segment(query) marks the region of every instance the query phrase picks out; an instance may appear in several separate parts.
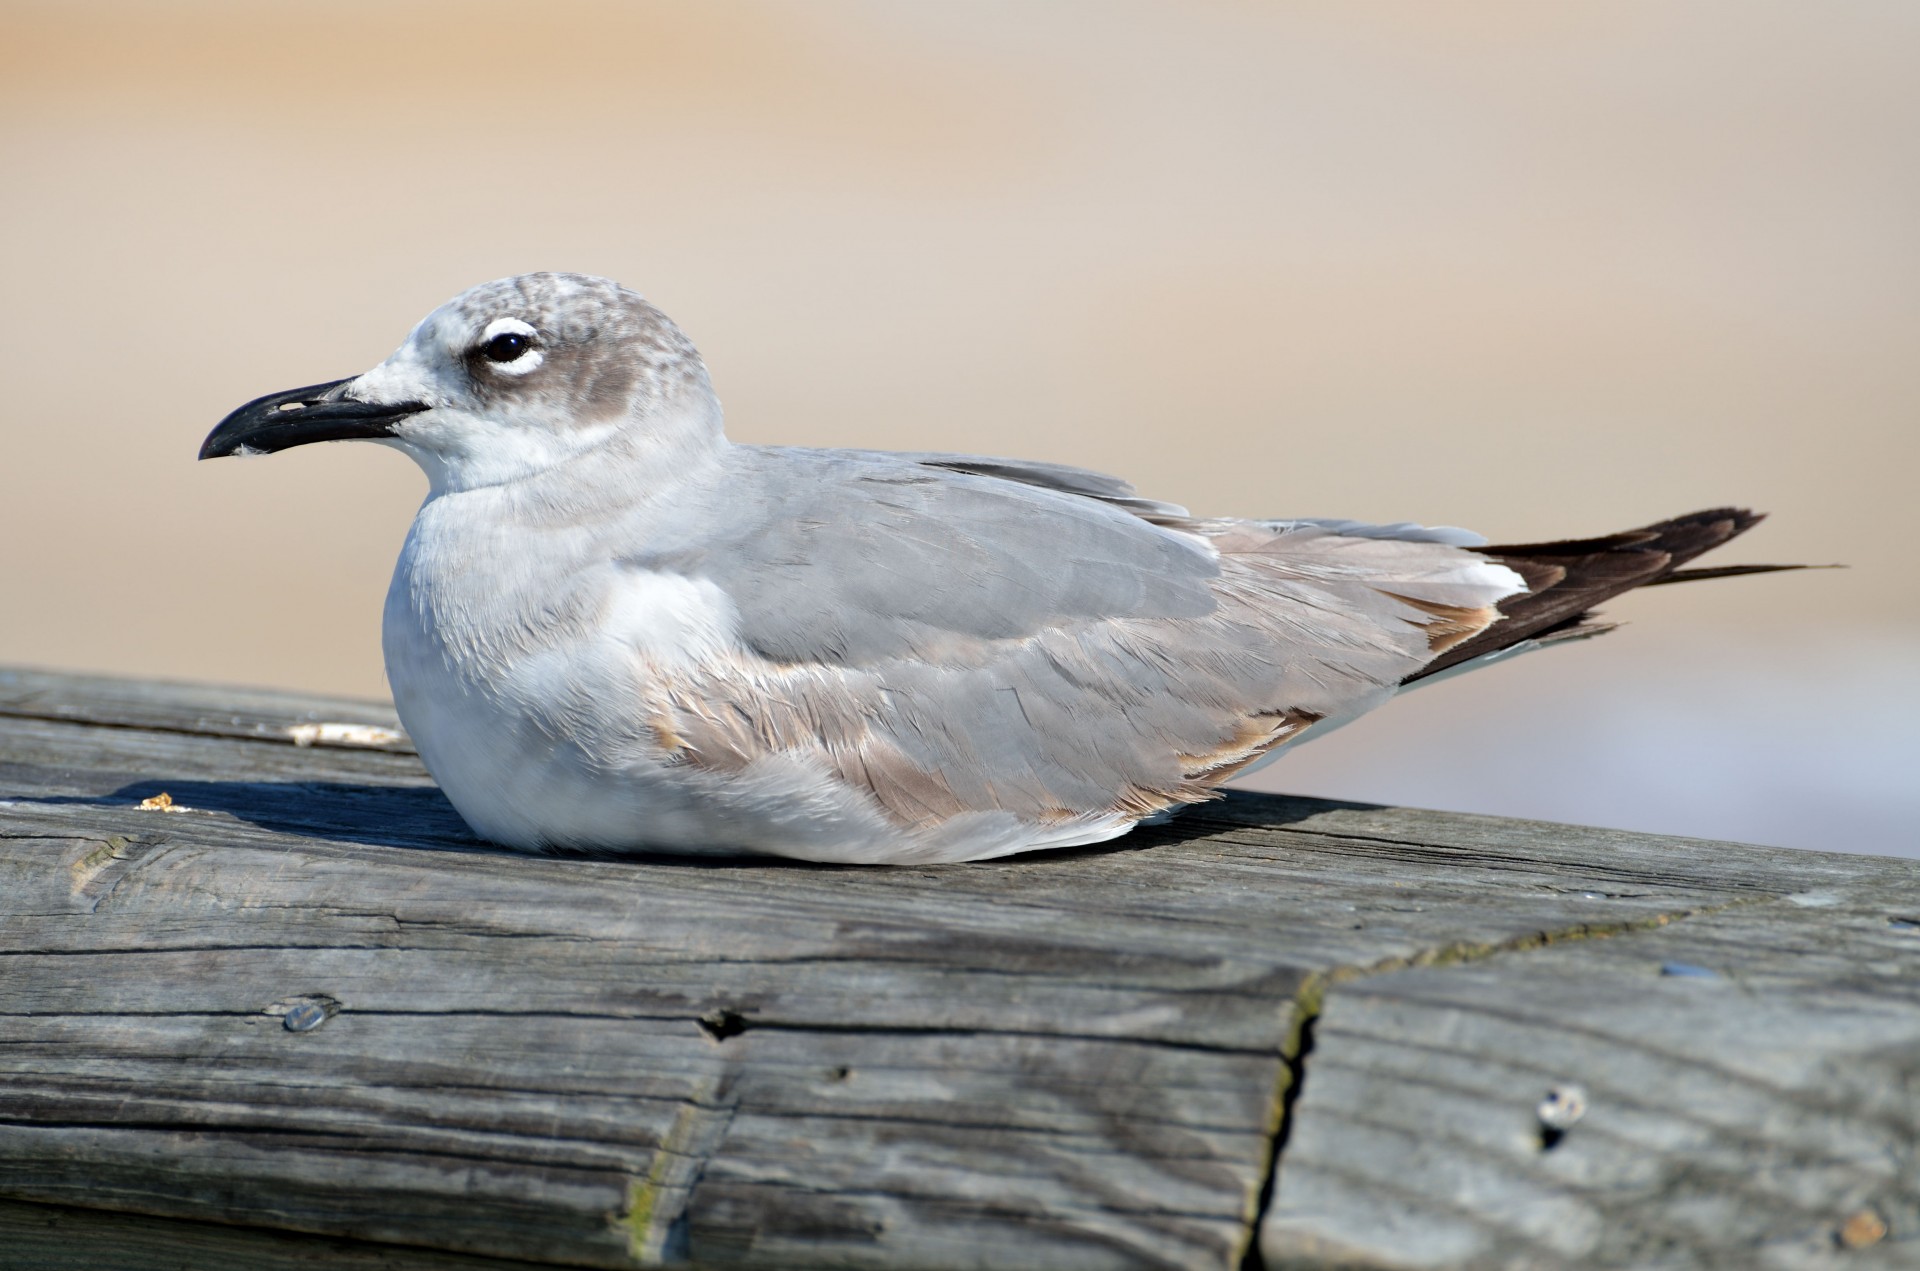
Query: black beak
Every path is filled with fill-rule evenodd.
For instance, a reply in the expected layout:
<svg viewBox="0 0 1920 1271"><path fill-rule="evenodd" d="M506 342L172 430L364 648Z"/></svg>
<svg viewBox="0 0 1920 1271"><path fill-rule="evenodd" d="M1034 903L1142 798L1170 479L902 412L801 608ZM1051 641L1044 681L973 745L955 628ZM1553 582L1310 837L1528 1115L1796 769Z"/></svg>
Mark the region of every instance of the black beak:
<svg viewBox="0 0 1920 1271"><path fill-rule="evenodd" d="M341 380L266 395L247 403L226 416L204 441L198 456L201 460L232 455L244 449L256 452L273 452L312 442L390 436L399 421L430 408L422 403L376 404L326 396L349 380Z"/></svg>

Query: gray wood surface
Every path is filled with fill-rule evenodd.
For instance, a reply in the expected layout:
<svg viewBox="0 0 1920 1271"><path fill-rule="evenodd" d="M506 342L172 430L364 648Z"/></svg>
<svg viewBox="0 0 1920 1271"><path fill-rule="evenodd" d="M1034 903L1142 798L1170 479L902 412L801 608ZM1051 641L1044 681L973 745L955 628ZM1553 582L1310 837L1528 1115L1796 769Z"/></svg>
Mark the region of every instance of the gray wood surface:
<svg viewBox="0 0 1920 1271"><path fill-rule="evenodd" d="M1894 866L1854 881L1727 908L1621 938L1560 943L1473 964L1394 972L1343 984L1326 997L1262 1243L1269 1265L1462 1266L1466 1267L1717 1266L1732 1268L1899 1265L1920 1263L1920 881L1911 866ZM1560 1136L1544 1134L1535 1109L1552 1088L1581 1090L1587 1111Z"/></svg>
<svg viewBox="0 0 1920 1271"><path fill-rule="evenodd" d="M0 671L0 1198L0 1266L135 1266L146 1251L198 1267L314 1265L323 1246L344 1266L635 1265L908 1267L1346 1265L1402 1266L1896 1263L1920 1250L1914 1166L1920 890L1912 864L1276 797L1237 796L1106 847L966 866L858 870L774 862L523 858L473 841L400 740L294 746L296 725L393 725L385 707L285 695ZM1549 1148L1532 1117L1549 1084L1582 1083L1591 1109ZM139 808L164 790L182 812Z"/></svg>

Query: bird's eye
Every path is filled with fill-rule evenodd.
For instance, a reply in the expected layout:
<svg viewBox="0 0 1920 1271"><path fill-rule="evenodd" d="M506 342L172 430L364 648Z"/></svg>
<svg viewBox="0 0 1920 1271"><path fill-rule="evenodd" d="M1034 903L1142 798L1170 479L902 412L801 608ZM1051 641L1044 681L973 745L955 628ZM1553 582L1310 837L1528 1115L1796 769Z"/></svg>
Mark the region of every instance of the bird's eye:
<svg viewBox="0 0 1920 1271"><path fill-rule="evenodd" d="M508 363L519 359L532 345L531 337L523 333L510 331L495 335L481 346L481 354L494 363Z"/></svg>

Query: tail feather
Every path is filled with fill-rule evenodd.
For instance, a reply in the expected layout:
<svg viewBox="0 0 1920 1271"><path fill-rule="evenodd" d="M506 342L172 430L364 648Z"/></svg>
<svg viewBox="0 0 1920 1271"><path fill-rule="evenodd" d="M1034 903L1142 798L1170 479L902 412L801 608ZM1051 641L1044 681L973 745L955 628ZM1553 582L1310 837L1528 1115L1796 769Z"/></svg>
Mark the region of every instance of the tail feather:
<svg viewBox="0 0 1920 1271"><path fill-rule="evenodd" d="M1515 570L1526 582L1529 590L1498 603L1504 619L1452 648L1404 682L1409 684L1524 641L1545 643L1584 638L1611 628L1593 621L1592 607L1614 596L1640 586L1797 568L1771 565L1684 569L1682 565L1754 527L1763 517L1746 509L1724 508L1702 511L1612 535L1561 542L1489 546L1476 550Z"/></svg>

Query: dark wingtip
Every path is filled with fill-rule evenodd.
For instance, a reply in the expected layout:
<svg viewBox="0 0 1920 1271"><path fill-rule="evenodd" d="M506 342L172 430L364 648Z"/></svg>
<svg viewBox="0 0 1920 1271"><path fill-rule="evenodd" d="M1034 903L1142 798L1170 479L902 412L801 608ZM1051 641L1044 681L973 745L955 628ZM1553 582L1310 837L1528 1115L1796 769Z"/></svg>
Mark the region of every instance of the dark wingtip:
<svg viewBox="0 0 1920 1271"><path fill-rule="evenodd" d="M1597 604L1639 586L1796 569L1802 567L1769 565L1682 569L1688 561L1737 537L1763 520L1765 514L1741 507L1720 507L1698 511L1619 533L1592 538L1529 544L1488 546L1477 551L1514 569L1528 582L1529 590L1499 602L1503 620L1452 648L1404 682L1409 683L1532 637L1544 642L1595 633L1590 611Z"/></svg>
<svg viewBox="0 0 1920 1271"><path fill-rule="evenodd" d="M1693 512L1634 529L1595 537L1520 544L1501 544L1478 549L1484 554L1496 556L1538 557L1586 556L1595 553L1639 549L1665 550L1675 556L1675 565L1744 533L1766 518L1766 514L1739 507L1724 507Z"/></svg>
<svg viewBox="0 0 1920 1271"><path fill-rule="evenodd" d="M1847 564L1748 564L1744 565L1676 569L1644 585L1655 586L1664 584L1777 572L1808 570L1847 569Z"/></svg>

